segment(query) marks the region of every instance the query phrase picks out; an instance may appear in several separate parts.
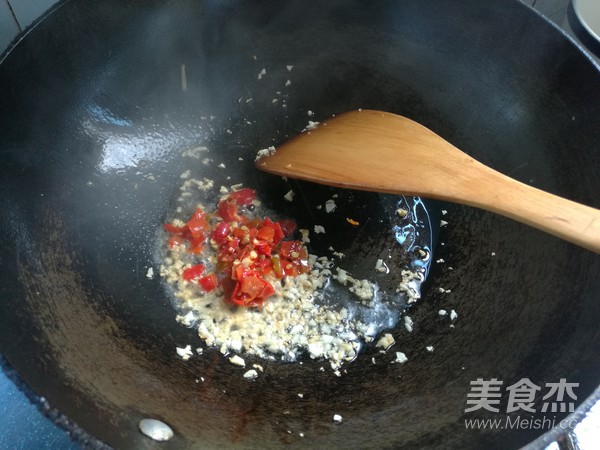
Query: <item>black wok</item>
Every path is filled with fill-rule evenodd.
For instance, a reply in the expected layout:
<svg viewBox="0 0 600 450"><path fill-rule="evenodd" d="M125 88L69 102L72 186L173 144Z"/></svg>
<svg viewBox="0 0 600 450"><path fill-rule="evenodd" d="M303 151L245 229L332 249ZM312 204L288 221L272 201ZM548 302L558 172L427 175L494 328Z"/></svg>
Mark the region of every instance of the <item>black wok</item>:
<svg viewBox="0 0 600 450"><path fill-rule="evenodd" d="M306 360L303 365L266 362L264 375L250 383L215 350L183 362L174 347L200 343L194 331L175 322L175 312L158 277L147 279L147 269L154 266L155 233L172 209L182 173L190 163L180 157L184 149L205 143L228 170L207 169L218 184L230 177L260 190L275 206L285 183L254 171L252 161L255 151L301 131L314 110L313 121L359 107L387 110L411 117L487 164L522 181L591 206L600 207L600 72L570 41L520 3L504 1L290 2L66 1L31 31L0 63L0 197L1 213L0 353L30 389L67 418L63 422L84 444L122 448L312 447L335 448L515 448L533 441L548 429L465 430L464 419L506 417L493 412L464 413L471 380L497 378L507 386L527 377L540 387L563 378L578 384L576 405L584 413L599 382L600 257L501 217L460 206L429 204L433 224L439 224L438 210L447 210L448 225L439 229L433 264L421 301L409 311L417 327L410 335L401 326L394 330L398 348L410 356L406 365L392 364L369 348L340 376L317 370L322 363ZM356 212L373 225L358 240L343 230L334 237L356 271L370 269L373 256L388 244L384 226L378 225L386 199L373 194L355 194ZM174 428L175 438L157 445L137 431L140 418L160 418ZM330 193L324 189L301 185L309 202ZM459 312L454 329L437 311L442 308ZM567 430L554 429L536 442L540 447ZM301 208L282 211L309 222L313 219ZM333 424L333 414L343 415L342 424ZM539 410L543 393L539 392L534 403ZM182 89L182 64L186 75L186 89ZM568 413L554 413L557 423Z"/></svg>

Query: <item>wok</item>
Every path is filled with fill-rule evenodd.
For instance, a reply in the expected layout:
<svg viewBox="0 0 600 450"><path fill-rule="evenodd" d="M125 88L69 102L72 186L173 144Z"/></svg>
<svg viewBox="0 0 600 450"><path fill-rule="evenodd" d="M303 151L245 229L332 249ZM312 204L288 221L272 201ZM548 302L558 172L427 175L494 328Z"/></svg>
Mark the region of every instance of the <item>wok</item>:
<svg viewBox="0 0 600 450"><path fill-rule="evenodd" d="M32 29L0 63L1 234L0 353L41 407L87 446L125 448L275 448L281 446L343 448L515 448L531 442L543 447L568 429L465 430L464 419L505 417L491 412L464 413L471 380L498 378L507 386L527 377L538 386L564 378L577 384L576 415L585 413L595 398L599 379L600 257L501 217L460 206L428 203L435 255L421 301L409 309L416 330L393 329L398 348L410 357L406 365L388 363L391 358L369 348L338 377L307 357L302 365L263 361L265 373L251 383L215 349L183 362L174 348L201 342L194 331L175 322L176 312L159 277L146 278L148 267L155 267L156 231L173 208L182 172L194 164L223 185L231 179L256 188L280 211L311 223L311 203L332 193L324 188L300 184L307 206L286 206L279 200L286 183L255 171L251 162L257 149L277 143L301 130L307 122L359 107L386 110L413 118L485 163L525 183L600 208L600 75L597 68L563 35L518 2L494 1L303 2L66 1ZM372 258L388 246L389 234L384 213L387 196L355 193L356 213L371 223L358 238L342 227L332 236L355 271L370 271ZM174 439L158 445L137 431L142 418L158 418L174 428ZM205 169L180 157L183 149L206 144L216 162ZM459 312L453 328L437 311L442 308ZM539 410L544 392L538 392L533 405ZM439 228L441 209L449 225ZM344 417L340 425L331 420L335 413ZM555 413L557 424L567 413Z"/></svg>

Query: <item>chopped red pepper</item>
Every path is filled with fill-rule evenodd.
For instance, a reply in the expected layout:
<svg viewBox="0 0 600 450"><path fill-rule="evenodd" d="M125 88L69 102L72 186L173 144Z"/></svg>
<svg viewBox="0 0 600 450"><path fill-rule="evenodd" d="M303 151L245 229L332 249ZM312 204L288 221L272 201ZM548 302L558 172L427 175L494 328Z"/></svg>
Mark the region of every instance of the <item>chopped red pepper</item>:
<svg viewBox="0 0 600 450"><path fill-rule="evenodd" d="M227 222L240 222L241 218L238 214L238 209L237 204L233 201L228 199L222 201L218 203L217 213L221 218Z"/></svg>
<svg viewBox="0 0 600 450"><path fill-rule="evenodd" d="M223 244L226 240L226 239L230 232L230 227L228 223L224 221L218 224L212 233L212 238L219 244Z"/></svg>
<svg viewBox="0 0 600 450"><path fill-rule="evenodd" d="M177 235L173 236L169 239L169 248L173 248L182 244L186 240L182 237Z"/></svg>
<svg viewBox="0 0 600 450"><path fill-rule="evenodd" d="M218 279L216 274L212 273L210 273L210 274L206 276L199 279L198 282L203 289L207 292L209 292L216 288L218 285Z"/></svg>
<svg viewBox="0 0 600 450"><path fill-rule="evenodd" d="M281 255L287 258L294 260L300 258L301 256L305 258L307 257L307 253L305 248L300 241L284 241L281 245Z"/></svg>
<svg viewBox="0 0 600 450"><path fill-rule="evenodd" d="M235 203L240 206L247 206L251 204L256 198L256 191L252 189L248 188L244 188L237 191L232 192L229 196L230 199L234 200Z"/></svg>
<svg viewBox="0 0 600 450"><path fill-rule="evenodd" d="M269 242L273 242L275 231L274 227L270 225L268 225L261 227L261 228L258 232L256 238L265 241Z"/></svg>
<svg viewBox="0 0 600 450"><path fill-rule="evenodd" d="M285 237L292 237L295 232L297 227L295 222L293 220L289 219L284 219L278 222L283 232Z"/></svg>
<svg viewBox="0 0 600 450"><path fill-rule="evenodd" d="M169 223L165 223L164 225L163 223L163 228L168 232L174 234L181 234L186 231L186 226L181 227L177 227Z"/></svg>
<svg viewBox="0 0 600 450"><path fill-rule="evenodd" d="M190 219L186 224L192 237L197 238L203 236L209 227L208 223L205 217L205 212L198 207Z"/></svg>
<svg viewBox="0 0 600 450"><path fill-rule="evenodd" d="M258 241L254 246L255 249L258 254L266 256L270 256L272 251L272 247L270 246L268 242L262 241Z"/></svg>
<svg viewBox="0 0 600 450"><path fill-rule="evenodd" d="M231 299L235 303L244 306L255 306L259 305L267 298L274 294L275 290L271 284L255 274L249 274L236 284Z"/></svg>
<svg viewBox="0 0 600 450"><path fill-rule="evenodd" d="M198 278L204 273L205 267L203 264L198 264L184 270L183 275L183 279L187 281L190 281L196 278Z"/></svg>
<svg viewBox="0 0 600 450"><path fill-rule="evenodd" d="M285 234L279 222L272 222L269 218L265 218L260 225L260 229L258 233L257 238L261 239L261 232L267 237L263 240L267 240L274 245L278 244L285 236Z"/></svg>
<svg viewBox="0 0 600 450"><path fill-rule="evenodd" d="M188 251L192 253L201 253L203 249L209 227L208 221L206 219L204 211L198 208L195 211L189 221L183 227L178 227L168 223L163 224L163 228L168 232L174 235L169 240L169 247L172 248L182 244L187 241L189 244Z"/></svg>
<svg viewBox="0 0 600 450"><path fill-rule="evenodd" d="M262 219L251 219L240 213L239 207L248 206L256 199L256 192L248 187L231 193L226 199L220 201L217 206L216 216L212 216L211 221L218 220L217 224L211 225L205 211L197 208L184 226L178 227L164 223L164 229L172 235L169 240L169 247L174 247L188 241L188 251L200 254L203 250L208 235L211 239L211 244L217 247L216 271L225 273L226 277L220 280L215 272L204 276L205 265L199 264L187 269L182 273L185 281L195 280L208 293L221 284L231 302L243 306L258 306L275 293L274 287L267 279L271 277L276 279L308 272L308 253L305 246L298 240L283 240L291 237L296 229L296 225L292 220L273 221L268 218Z"/></svg>

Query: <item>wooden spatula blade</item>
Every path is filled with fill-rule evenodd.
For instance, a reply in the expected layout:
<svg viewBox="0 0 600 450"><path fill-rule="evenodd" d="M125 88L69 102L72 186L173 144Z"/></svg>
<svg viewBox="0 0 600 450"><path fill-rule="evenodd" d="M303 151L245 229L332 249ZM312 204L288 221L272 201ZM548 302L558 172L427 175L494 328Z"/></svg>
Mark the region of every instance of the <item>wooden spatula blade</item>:
<svg viewBox="0 0 600 450"><path fill-rule="evenodd" d="M346 113L323 122L315 129L307 130L278 147L273 155L258 160L256 166L261 170L274 174L340 187L388 193L418 195L457 201L448 185L448 178L452 177L459 183L463 181L460 168L461 164L474 164L474 160L461 152L458 159L448 158L449 152L459 152L455 147L425 127L405 117L379 111L361 110ZM435 182L441 175L444 182Z"/></svg>
<svg viewBox="0 0 600 450"><path fill-rule="evenodd" d="M270 173L333 186L388 193L429 197L479 207L517 220L596 252L600 254L600 211L596 209L541 191L512 179L478 162L427 128L405 117L380 111L364 110L346 113L323 122L316 129L308 130L278 147L273 155L256 160L256 167Z"/></svg>

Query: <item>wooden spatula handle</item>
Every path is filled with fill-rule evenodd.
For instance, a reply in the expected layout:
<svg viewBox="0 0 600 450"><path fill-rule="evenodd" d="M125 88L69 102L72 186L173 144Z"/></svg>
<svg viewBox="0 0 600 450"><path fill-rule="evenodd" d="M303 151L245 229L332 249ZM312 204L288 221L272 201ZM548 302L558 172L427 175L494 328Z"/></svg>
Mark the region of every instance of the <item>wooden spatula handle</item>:
<svg viewBox="0 0 600 450"><path fill-rule="evenodd" d="M482 165L482 179L475 184L486 187L484 191L480 190L474 198L466 197L457 201L482 208L511 218L578 245L596 253L600 253L600 210L554 195L519 182Z"/></svg>

